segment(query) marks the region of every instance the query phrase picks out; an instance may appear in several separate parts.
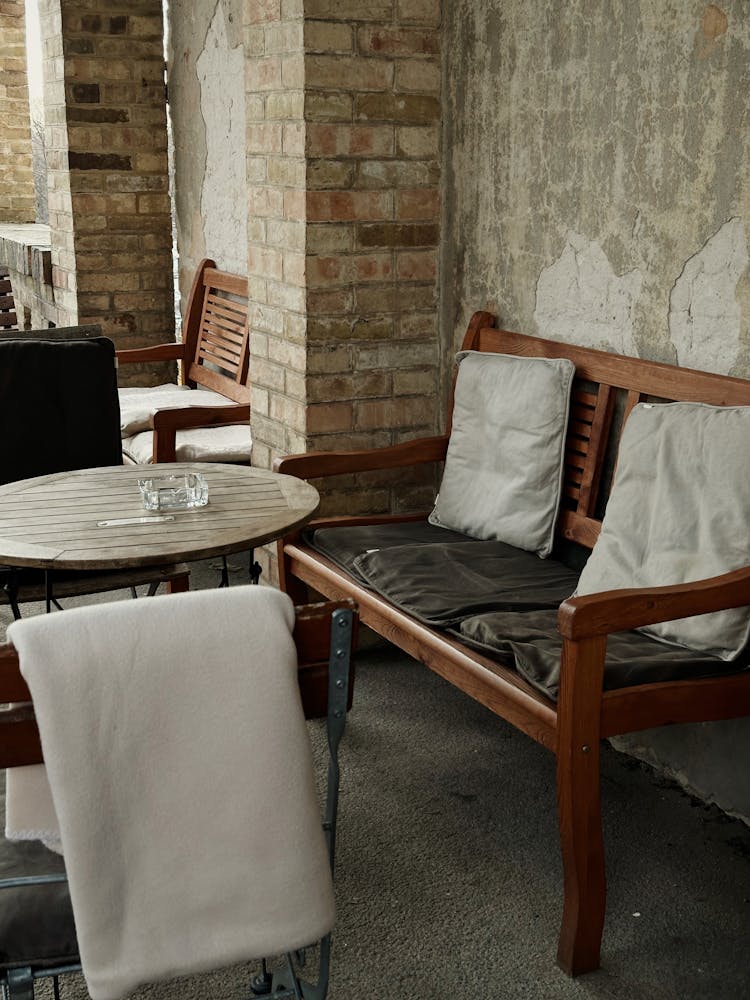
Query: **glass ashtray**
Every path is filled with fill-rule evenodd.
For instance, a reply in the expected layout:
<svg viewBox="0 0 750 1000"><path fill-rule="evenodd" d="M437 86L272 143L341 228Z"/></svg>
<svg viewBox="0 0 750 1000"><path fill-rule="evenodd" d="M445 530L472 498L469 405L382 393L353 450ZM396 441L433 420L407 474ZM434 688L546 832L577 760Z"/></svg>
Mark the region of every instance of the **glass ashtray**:
<svg viewBox="0 0 750 1000"><path fill-rule="evenodd" d="M172 510L188 510L202 507L208 504L209 490L207 480L202 474L188 473L189 474L162 476L143 479L139 479L138 483L141 493L143 507L149 511Z"/></svg>

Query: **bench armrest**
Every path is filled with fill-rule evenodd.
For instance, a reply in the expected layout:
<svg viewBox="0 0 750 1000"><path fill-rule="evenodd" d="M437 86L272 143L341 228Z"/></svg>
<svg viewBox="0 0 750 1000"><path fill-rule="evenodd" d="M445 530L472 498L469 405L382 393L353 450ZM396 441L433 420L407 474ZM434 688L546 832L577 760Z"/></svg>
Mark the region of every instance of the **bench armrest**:
<svg viewBox="0 0 750 1000"><path fill-rule="evenodd" d="M750 606L750 566L739 570L708 579L677 585L652 588L619 590L569 598L561 604L558 615L558 628L566 639L577 640L619 632L661 622L738 607Z"/></svg>
<svg viewBox="0 0 750 1000"><path fill-rule="evenodd" d="M176 342L147 347L116 351L116 356L119 364L142 363L165 361L185 361L185 344Z"/></svg>
<svg viewBox="0 0 750 1000"><path fill-rule="evenodd" d="M447 436L417 439L389 447L343 452L311 452L279 458L274 463L274 471L304 479L318 478L336 475L404 467L444 460L448 442Z"/></svg>

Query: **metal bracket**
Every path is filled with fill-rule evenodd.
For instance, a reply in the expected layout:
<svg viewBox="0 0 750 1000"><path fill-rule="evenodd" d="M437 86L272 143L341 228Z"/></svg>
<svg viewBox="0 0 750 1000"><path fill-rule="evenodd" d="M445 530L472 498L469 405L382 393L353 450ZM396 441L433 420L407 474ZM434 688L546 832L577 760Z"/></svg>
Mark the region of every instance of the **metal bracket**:
<svg viewBox="0 0 750 1000"><path fill-rule="evenodd" d="M332 613L329 664L327 730L329 753L328 780L324 821L323 826L329 851L329 858L332 872L334 867L336 827L340 774L338 759L338 748L345 729L348 698L354 618L352 608L339 608ZM295 955L288 952L284 966L269 974L264 963L262 975L255 978L251 984L251 992L257 996L266 995L275 1000L323 1000L327 997L330 974L331 934L321 939L317 981L313 983L301 979L295 967ZM297 953L297 964L302 964Z"/></svg>
<svg viewBox="0 0 750 1000"><path fill-rule="evenodd" d="M32 971L30 967L10 969L6 971L6 980L5 989L8 1000L34 1000L34 979Z"/></svg>

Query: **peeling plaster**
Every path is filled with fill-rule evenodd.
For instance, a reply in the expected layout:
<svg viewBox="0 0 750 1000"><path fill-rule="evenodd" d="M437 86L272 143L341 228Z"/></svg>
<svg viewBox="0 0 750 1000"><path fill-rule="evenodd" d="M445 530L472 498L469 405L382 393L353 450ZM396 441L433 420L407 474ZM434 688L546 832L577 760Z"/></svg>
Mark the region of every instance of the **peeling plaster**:
<svg viewBox="0 0 750 1000"><path fill-rule="evenodd" d="M744 226L741 218L731 218L705 244L701 250L687 261L671 292L669 311L669 329L679 365L724 374L729 373L738 360L742 314L736 295L737 286L748 264L748 250Z"/></svg>
<svg viewBox="0 0 750 1000"><path fill-rule="evenodd" d="M201 189L200 210L207 254L221 260L221 266L236 273L245 273L247 269L247 229L245 157L244 51L242 45L230 47L225 12L222 3L218 0L202 51L196 62L196 71L200 88L200 106L206 133L206 160Z"/></svg>
<svg viewBox="0 0 750 1000"><path fill-rule="evenodd" d="M623 0L530 5L519 0L454 0L443 4L443 209L441 233L440 334L446 386L453 354L475 309L490 308L503 328L586 342L664 362L690 364L750 378L750 271L743 270L738 220L750 220L750 26L747 0L676 4L675 0ZM731 762L745 758L750 748L750 718L708 727L671 727L658 734L638 734L641 745L653 744L653 757L693 787L750 821L750 787ZM562 265L558 259L568 231L596 238L590 262L576 262L576 247L567 247ZM720 327L719 359L714 359L709 304L712 281L720 286L714 327ZM686 356L687 316L692 320L693 355ZM706 251L702 272L691 277L696 258ZM703 246L712 233L718 237L716 248ZM712 271L711 250L721 259ZM630 273L634 282L619 284Z"/></svg>
<svg viewBox="0 0 750 1000"><path fill-rule="evenodd" d="M598 243L573 232L569 232L564 250L556 262L541 272L536 285L536 305L534 319L540 336L629 355L638 354L633 334L633 309L641 290L642 276L636 268L618 277Z"/></svg>

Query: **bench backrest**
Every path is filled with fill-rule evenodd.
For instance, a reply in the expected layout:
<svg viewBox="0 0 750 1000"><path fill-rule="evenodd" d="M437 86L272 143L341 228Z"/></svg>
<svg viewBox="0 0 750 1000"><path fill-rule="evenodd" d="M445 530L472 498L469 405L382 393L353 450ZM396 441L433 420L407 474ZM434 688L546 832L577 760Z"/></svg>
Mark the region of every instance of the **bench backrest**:
<svg viewBox="0 0 750 1000"><path fill-rule="evenodd" d="M616 459L617 442L625 419L637 403L651 401L675 401L700 402L715 405L750 405L750 381L566 344L493 328L492 314L480 312L473 317L462 346L462 350L486 351L530 357L568 358L576 365L566 446L562 504L557 529L559 536L591 549L598 536Z"/></svg>
<svg viewBox="0 0 750 1000"><path fill-rule="evenodd" d="M213 261L206 259L197 267L184 319L183 339L186 346L186 369L184 376L186 384L194 388L199 385L220 393L238 403L250 403L250 390L247 384L249 355L248 298L247 278L217 270Z"/></svg>

